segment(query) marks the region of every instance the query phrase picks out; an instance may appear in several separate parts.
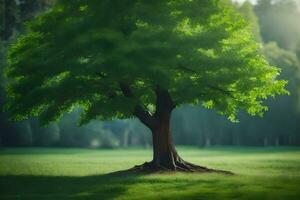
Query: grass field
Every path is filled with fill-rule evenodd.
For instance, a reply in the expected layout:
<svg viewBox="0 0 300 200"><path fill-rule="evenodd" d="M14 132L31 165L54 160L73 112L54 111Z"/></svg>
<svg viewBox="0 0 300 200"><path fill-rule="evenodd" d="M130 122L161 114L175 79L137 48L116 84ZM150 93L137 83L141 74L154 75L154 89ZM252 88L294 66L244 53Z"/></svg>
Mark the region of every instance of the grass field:
<svg viewBox="0 0 300 200"><path fill-rule="evenodd" d="M136 149L116 150L61 149L42 149L38 148L20 149L10 149L0 150L0 199L91 199L103 200L108 199L199 199L207 200L228 199L268 199L272 200L281 199L288 200L292 199L300 200L300 148L212 148L204 149L183 147L178 149L183 158L192 162L213 168L229 170L237 174L233 176L228 176L217 174L195 174L175 173L153 174L149 175L135 174L126 175L111 173L119 170L123 170L151 159L151 150Z"/></svg>

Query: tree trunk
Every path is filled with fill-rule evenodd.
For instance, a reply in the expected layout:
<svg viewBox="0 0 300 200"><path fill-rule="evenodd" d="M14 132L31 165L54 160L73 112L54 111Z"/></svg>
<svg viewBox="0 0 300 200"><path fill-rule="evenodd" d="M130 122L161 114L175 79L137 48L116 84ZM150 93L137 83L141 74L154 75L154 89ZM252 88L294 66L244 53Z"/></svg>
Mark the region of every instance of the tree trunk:
<svg viewBox="0 0 300 200"><path fill-rule="evenodd" d="M179 158L174 146L172 139L171 129L170 124L171 113L175 106L167 90L163 90L158 87L156 90L156 94L157 98L156 103L156 112L154 116L156 122L154 126L151 127L152 132L153 144L153 164L157 167L162 167L167 169L176 170L176 165L175 163Z"/></svg>
<svg viewBox="0 0 300 200"><path fill-rule="evenodd" d="M166 171L203 172L218 172L227 174L231 174L233 173L220 170L215 170L193 164L185 161L180 157L175 149L172 139L171 129L170 124L171 114L175 106L168 91L157 86L155 90L156 98L156 112L152 115L144 109L141 105L137 105L134 112L135 116L145 125L150 129L152 133L153 143L153 159L151 162L147 162L138 166L136 166L131 170L143 172L162 171ZM123 82L120 82L120 87L123 93L127 97L134 97L134 95L129 86L129 85Z"/></svg>
<svg viewBox="0 0 300 200"><path fill-rule="evenodd" d="M176 170L176 166L175 163L179 158L179 157L176 151L172 140L172 136L170 128L170 114L166 114L162 116L156 127L152 130L153 146L153 164L156 166L160 166L168 169L175 170Z"/></svg>
<svg viewBox="0 0 300 200"><path fill-rule="evenodd" d="M142 122L151 129L152 133L153 143L153 159L151 162L147 162L139 166L135 166L134 170L151 171L170 171L199 172L222 172L220 173L232 174L229 172L219 170L215 170L200 166L184 161L178 154L173 143L170 122L172 110L175 108L175 104L174 104L168 91L161 89L158 87L155 92L157 97L156 102L156 111L154 115L150 118L153 122L146 120L146 122L144 117Z"/></svg>

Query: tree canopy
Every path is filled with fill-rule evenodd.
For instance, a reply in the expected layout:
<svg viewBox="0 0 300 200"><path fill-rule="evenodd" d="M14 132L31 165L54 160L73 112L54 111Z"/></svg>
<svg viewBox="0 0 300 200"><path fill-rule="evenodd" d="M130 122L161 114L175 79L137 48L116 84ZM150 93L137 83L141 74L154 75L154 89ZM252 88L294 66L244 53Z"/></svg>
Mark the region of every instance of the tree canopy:
<svg viewBox="0 0 300 200"><path fill-rule="evenodd" d="M208 108L212 108L234 120L240 108L253 115L262 113L268 109L261 101L269 96L287 93L284 88L286 81L275 79L279 74L279 69L269 64L261 53L260 46L249 30L249 26L237 12L216 0L207 1L197 0L156 0L152 1L140 0L109 1L103 0L58 0L57 4L50 10L29 23L27 33L22 36L10 47L8 58L9 64L5 73L11 80L7 86L9 97L6 106L16 120L26 119L31 116L39 116L44 123L57 119L64 113L77 106L83 107L81 123L85 123L93 119L125 118L133 116L137 106L146 111L152 112L156 109L154 88L158 87L168 90L175 104L202 104Z"/></svg>

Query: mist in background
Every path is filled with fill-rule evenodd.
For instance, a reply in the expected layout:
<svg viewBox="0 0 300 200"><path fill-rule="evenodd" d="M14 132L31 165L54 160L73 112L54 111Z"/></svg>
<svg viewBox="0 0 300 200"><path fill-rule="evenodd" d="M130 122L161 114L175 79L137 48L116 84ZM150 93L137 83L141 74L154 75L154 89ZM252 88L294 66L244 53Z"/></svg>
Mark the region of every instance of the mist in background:
<svg viewBox="0 0 300 200"><path fill-rule="evenodd" d="M277 146L300 146L300 19L299 1L289 0L267 0L247 1L237 0L233 3L227 1L240 12L249 23L249 28L255 38L262 45L262 53L266 56L270 63L281 68L281 78L289 81L288 88L291 96L281 96L273 99L269 99L265 102L270 108L263 118L247 116L243 111L239 115L239 123L232 123L225 117L219 115L212 110L207 110L200 106L183 105L175 110L172 115L172 127L175 143L181 145L210 146L218 145ZM71 113L67 113L59 122L55 122L46 127L40 127L36 119L13 123L8 121L9 113L0 113L0 146L32 146L65 147L114 148L136 146L142 146L146 148L151 145L151 135L149 130L136 119L105 121L93 121L82 127L77 127L77 122L80 115L80 107ZM3 76L3 68L6 62L5 57L7 47L24 31L24 23L40 13L50 8L56 0L25 0L21 1L3 0L0 4L0 65L1 73L0 80L1 84L0 91L0 106L2 107L5 101L4 85L6 80Z"/></svg>

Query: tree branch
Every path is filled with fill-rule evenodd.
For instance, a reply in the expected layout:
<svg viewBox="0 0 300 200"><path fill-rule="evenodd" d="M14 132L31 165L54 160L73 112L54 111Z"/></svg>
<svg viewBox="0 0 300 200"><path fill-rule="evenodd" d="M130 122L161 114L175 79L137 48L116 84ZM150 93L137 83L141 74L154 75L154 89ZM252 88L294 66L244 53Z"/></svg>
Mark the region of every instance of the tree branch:
<svg viewBox="0 0 300 200"><path fill-rule="evenodd" d="M223 93L228 96L234 99L236 99L232 94L232 92L227 90L225 90L216 86L208 85L207 87L211 89L216 90ZM194 73L198 73L198 72L192 69L185 67L181 65L179 65L179 68L184 69L186 71L188 71Z"/></svg>
<svg viewBox="0 0 300 200"><path fill-rule="evenodd" d="M156 121L154 117L149 112L144 109L143 109L141 105L136 105L135 109L133 114L143 123L148 127L151 129L152 129L155 127L156 123ZM120 82L120 87L124 95L125 96L129 98L134 98L134 95L128 84L124 83L125 82Z"/></svg>
<svg viewBox="0 0 300 200"><path fill-rule="evenodd" d="M234 99L236 98L232 95L231 91L225 90L216 86L208 85L209 88L215 90L219 91L232 98Z"/></svg>
<svg viewBox="0 0 300 200"><path fill-rule="evenodd" d="M198 72L192 69L186 67L180 64L179 66L178 64L178 67L186 71L188 71L194 73L198 73Z"/></svg>
<svg viewBox="0 0 300 200"><path fill-rule="evenodd" d="M139 105L138 104L135 108L134 115L143 123L148 127L151 129L153 129L155 127L157 123L155 119L149 112L145 110Z"/></svg>

